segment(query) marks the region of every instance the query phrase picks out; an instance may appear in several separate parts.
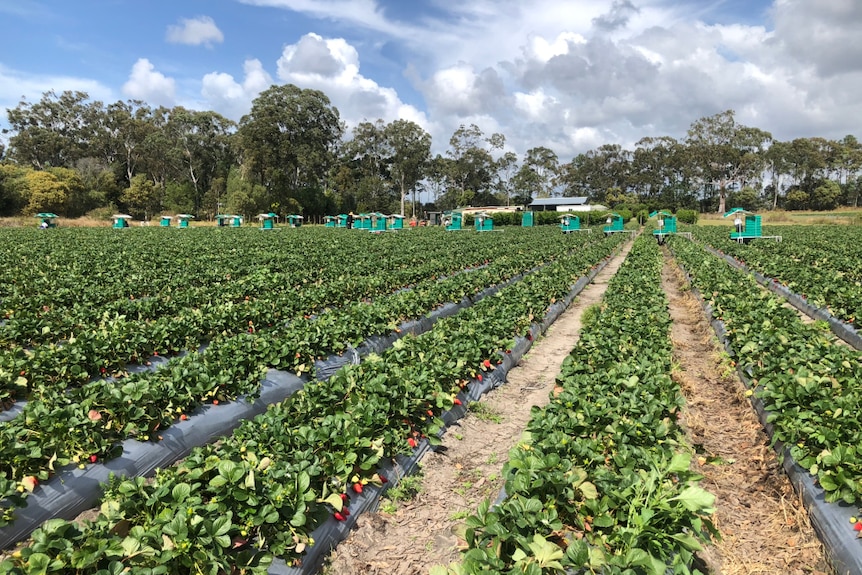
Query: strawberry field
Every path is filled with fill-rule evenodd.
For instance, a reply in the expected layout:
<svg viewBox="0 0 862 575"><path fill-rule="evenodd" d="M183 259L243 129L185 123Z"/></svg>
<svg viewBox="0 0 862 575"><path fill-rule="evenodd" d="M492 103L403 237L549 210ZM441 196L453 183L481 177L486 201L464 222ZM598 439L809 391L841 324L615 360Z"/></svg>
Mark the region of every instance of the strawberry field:
<svg viewBox="0 0 862 575"><path fill-rule="evenodd" d="M569 286L609 253L620 239L584 236L567 239L543 230L508 230L505 243L493 235L444 234L436 229L402 235L334 234L329 230L309 229L293 235L223 234L209 230L165 237L162 230L142 230L120 236L90 231L41 236L23 231L11 231L4 260L18 263L3 282L3 386L6 406L26 405L0 425L4 522L14 526L17 509L61 468L96 465L119 454L125 441L158 441L165 428L194 414L199 407L253 394L267 368L311 376L304 390L252 422L242 423L232 437L192 452L179 466L160 471L153 482L132 478L107 486L100 517L86 529L57 519L44 525L14 563L25 572L78 570L92 573L110 565L161 566L178 573L196 564L265 566L273 555L299 560L315 525L342 509L341 495L381 479L375 472L377 462L408 451L423 438L435 439L441 412L452 407L457 391L471 378L496 363ZM341 370L323 386L314 381L315 362L340 354L373 336L398 333L403 321L421 317L448 302L468 302L457 316L439 320L427 334L403 339L382 354Z"/></svg>
<svg viewBox="0 0 862 575"><path fill-rule="evenodd" d="M556 228L509 228L494 234L451 233L435 228L379 235L311 227L267 233L254 229L136 229L117 234L109 230L2 230L0 285L0 538L4 573L312 573L332 535L400 477L402 463L416 460L491 380L496 386L576 287L627 240L628 234L560 234ZM679 422L686 401L673 380L668 302L660 282L663 254L652 238L638 238L561 370L548 408L537 409L503 469L504 493L478 506L460 532L468 547L459 563L435 569L442 573L512 572L695 573L705 569L695 553L719 534L712 518L715 502L691 464L692 449ZM670 246L710 313L775 443L838 511L842 526L832 537L858 556L849 516L857 514L862 485L858 459L860 352L838 345L821 323L807 324L747 275L696 243L675 237ZM830 247L822 236L782 232L786 242L737 245L708 229L695 228L695 237L801 291L850 322L856 317L834 294L853 291L853 252ZM128 453L173 442L214 421L219 432L189 445L153 474L123 472ZM105 477L97 498L53 509L47 496L95 477ZM786 272L771 261L807 260L816 254L823 273ZM291 382L274 401L264 388L273 381ZM830 274L843 285L836 288L815 279ZM261 406L257 411L229 411L239 405ZM91 508L84 521L72 521L79 512Z"/></svg>

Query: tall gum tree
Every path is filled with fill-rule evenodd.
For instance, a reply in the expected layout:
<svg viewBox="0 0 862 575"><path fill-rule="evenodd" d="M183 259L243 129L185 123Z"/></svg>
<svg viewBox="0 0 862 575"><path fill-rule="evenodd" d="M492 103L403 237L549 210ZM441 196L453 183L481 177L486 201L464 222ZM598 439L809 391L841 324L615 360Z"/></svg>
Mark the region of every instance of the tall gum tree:
<svg viewBox="0 0 862 575"><path fill-rule="evenodd" d="M719 196L718 213L725 213L728 188L732 185L743 187L748 183L758 179L766 166L764 153L772 139L772 135L768 132L755 128L741 125L736 122L733 109L697 120L690 127L687 133L686 144L690 151L692 160L700 180L705 186L711 185L718 189Z"/></svg>
<svg viewBox="0 0 862 575"><path fill-rule="evenodd" d="M295 197L302 188L318 188L322 191L327 173L334 160L335 152L344 130L338 111L322 91L302 88L289 84L271 86L256 98L249 113L241 118L237 134L243 160L266 188L272 204L288 205L288 198Z"/></svg>
<svg viewBox="0 0 862 575"><path fill-rule="evenodd" d="M384 130L384 139L390 152L389 161L390 176L399 189L400 195L400 215L405 216L405 199L408 192L412 192L412 216L416 216L416 191L417 185L425 176L430 156L431 136L416 123L408 120L399 119L387 125Z"/></svg>

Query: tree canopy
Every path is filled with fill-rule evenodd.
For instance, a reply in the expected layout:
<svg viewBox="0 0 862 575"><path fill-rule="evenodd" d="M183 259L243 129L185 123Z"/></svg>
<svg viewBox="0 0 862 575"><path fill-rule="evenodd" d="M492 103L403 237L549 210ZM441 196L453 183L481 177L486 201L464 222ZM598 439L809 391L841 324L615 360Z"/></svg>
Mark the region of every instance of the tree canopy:
<svg viewBox="0 0 862 575"><path fill-rule="evenodd" d="M857 206L862 179L862 145L853 134L836 141L817 136L777 142L768 131L738 123L732 109L693 121L683 138L644 136L631 150L610 142L562 162L554 150L539 144L520 155L508 147L504 133L485 134L476 124L458 126L443 153L432 154L432 138L420 125L406 119L365 121L347 131L338 111L323 92L289 85L274 85L261 93L238 124L214 112L151 106L137 99L104 104L81 92L46 92L38 102L23 101L8 111L8 146L0 145L0 215L29 214L46 209L71 218L95 211L105 215L120 209L147 218L166 212L186 211L203 220L228 211L252 217L260 211L320 215L351 210L422 215L422 211L470 205L527 204L535 198L559 195L584 196L592 203L637 205L639 209L695 208L704 211L723 211L732 204L749 208L826 209L842 205ZM423 195L432 202L424 206L418 201Z"/></svg>

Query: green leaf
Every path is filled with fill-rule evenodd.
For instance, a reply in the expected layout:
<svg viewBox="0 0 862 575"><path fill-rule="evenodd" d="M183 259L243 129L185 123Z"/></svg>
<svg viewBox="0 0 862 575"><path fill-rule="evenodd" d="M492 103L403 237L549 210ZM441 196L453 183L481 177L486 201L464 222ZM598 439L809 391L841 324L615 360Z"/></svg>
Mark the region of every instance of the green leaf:
<svg viewBox="0 0 862 575"><path fill-rule="evenodd" d="M695 512L707 512L712 509L715 501L715 496L703 489L695 486L689 486L679 495L669 500L672 501L679 501L687 510Z"/></svg>
<svg viewBox="0 0 862 575"><path fill-rule="evenodd" d="M691 551L697 551L702 549L701 545L692 535L685 533L680 533L672 536L673 539L677 541L685 548Z"/></svg>
<svg viewBox="0 0 862 575"><path fill-rule="evenodd" d="M191 486L186 483L179 483L173 487L172 492L172 497L176 503L180 503L184 501L191 493Z"/></svg>
<svg viewBox="0 0 862 575"><path fill-rule="evenodd" d="M677 473L686 471L690 468L691 456L689 453L674 453L673 457L667 470L670 473Z"/></svg>
<svg viewBox="0 0 862 575"><path fill-rule="evenodd" d="M598 492L594 484L590 482L582 482L579 488L585 499L589 500L593 500L598 498Z"/></svg>

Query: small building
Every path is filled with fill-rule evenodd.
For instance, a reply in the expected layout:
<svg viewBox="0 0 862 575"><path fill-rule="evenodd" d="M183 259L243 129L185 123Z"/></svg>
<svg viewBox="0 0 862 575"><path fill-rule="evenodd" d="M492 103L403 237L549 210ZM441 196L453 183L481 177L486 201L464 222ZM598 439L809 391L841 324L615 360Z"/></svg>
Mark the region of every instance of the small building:
<svg viewBox="0 0 862 575"><path fill-rule="evenodd" d="M771 236L762 236L761 216L748 211L738 206L723 214L723 218L734 217L734 230L730 234L730 239L735 240L740 243L747 243L754 239L773 239L780 242L782 240L782 236L775 235Z"/></svg>
<svg viewBox="0 0 862 575"><path fill-rule="evenodd" d="M348 228L348 221L349 217L348 214L339 214L337 217L336 228ZM351 224L352 226L352 221Z"/></svg>
<svg viewBox="0 0 862 575"><path fill-rule="evenodd" d="M190 214L177 214L178 224L178 228L188 228L190 220L195 218Z"/></svg>
<svg viewBox="0 0 862 575"><path fill-rule="evenodd" d="M160 227L170 227L171 225L172 216L165 215L160 217Z"/></svg>
<svg viewBox="0 0 862 575"><path fill-rule="evenodd" d="M289 228L296 228L301 227L304 219L302 215L295 214L291 214L286 217L286 222Z"/></svg>
<svg viewBox="0 0 862 575"><path fill-rule="evenodd" d="M619 214L611 212L607 219L607 225L603 227L603 232L607 235L614 233L625 232L624 226L624 222L623 217Z"/></svg>
<svg viewBox="0 0 862 575"><path fill-rule="evenodd" d="M560 216L560 228L563 233L569 233L577 231L581 231L580 222L579 216L569 214L565 214Z"/></svg>
<svg viewBox="0 0 862 575"><path fill-rule="evenodd" d="M523 212L521 220L521 227L533 227L535 219L533 211L527 211Z"/></svg>
<svg viewBox="0 0 862 575"><path fill-rule="evenodd" d="M372 212L367 214L369 218L369 222L368 229L373 232L381 232L386 230L387 216L379 212Z"/></svg>
<svg viewBox="0 0 862 575"><path fill-rule="evenodd" d="M539 198L534 200L527 206L530 211L556 211L560 212L575 211L582 212L607 210L605 206L599 205L592 205L588 203L588 197L567 197Z"/></svg>
<svg viewBox="0 0 862 575"><path fill-rule="evenodd" d="M386 217L386 229L391 230L400 230L404 229L404 224L405 216L398 214L392 214L387 216Z"/></svg>
<svg viewBox="0 0 862 575"><path fill-rule="evenodd" d="M271 213L264 213L258 214L257 218L260 222L260 228L268 230L275 228L275 222L278 216L274 213L270 212Z"/></svg>
<svg viewBox="0 0 862 575"><path fill-rule="evenodd" d="M326 215L324 218L324 227L329 228L333 228L337 227L338 220L338 216Z"/></svg>
<svg viewBox="0 0 862 575"><path fill-rule="evenodd" d="M217 227L224 227L228 226L233 227L242 227L243 217L235 214L220 214L215 216L216 223Z"/></svg>
<svg viewBox="0 0 862 575"><path fill-rule="evenodd" d="M353 229L367 230L371 230L371 215L367 213L361 213L354 216Z"/></svg>
<svg viewBox="0 0 862 575"><path fill-rule="evenodd" d="M675 216L669 212L664 210L656 211L649 214L649 219L656 218L657 220L657 229L653 230L652 233L656 238L658 243L663 244L667 236L677 233L677 221Z"/></svg>
<svg viewBox="0 0 862 575"><path fill-rule="evenodd" d="M493 221L493 217L485 212L481 212L474 215L474 227L476 230L481 232L486 231L494 231Z"/></svg>
<svg viewBox="0 0 862 575"><path fill-rule="evenodd" d="M39 227L43 229L54 228L58 227L56 221L59 216L53 213L47 212L41 212L43 213L38 213L33 217L40 219Z"/></svg>
<svg viewBox="0 0 862 575"><path fill-rule="evenodd" d="M443 212L441 222L447 231L458 231L462 230L463 214L457 211L447 211Z"/></svg>
<svg viewBox="0 0 862 575"><path fill-rule="evenodd" d="M112 227L116 229L122 229L130 227L129 220L131 220L132 216L125 214L116 214L112 216L113 222Z"/></svg>

